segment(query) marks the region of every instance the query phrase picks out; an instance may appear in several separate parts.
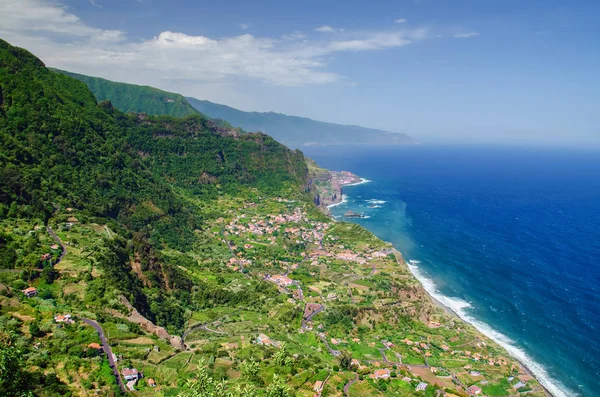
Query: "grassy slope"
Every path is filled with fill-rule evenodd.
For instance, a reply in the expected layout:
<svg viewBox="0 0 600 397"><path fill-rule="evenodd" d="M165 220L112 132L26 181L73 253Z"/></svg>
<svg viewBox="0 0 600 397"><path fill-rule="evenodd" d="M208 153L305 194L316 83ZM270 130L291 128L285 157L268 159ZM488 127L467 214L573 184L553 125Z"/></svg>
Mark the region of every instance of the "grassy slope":
<svg viewBox="0 0 600 397"><path fill-rule="evenodd" d="M152 87L115 82L101 78L83 75L56 69L56 71L77 79L85 83L94 94L98 101L110 100L116 108L126 113L135 112L137 113L142 112L151 115L167 115L177 117L182 117L198 113L182 95L168 92Z"/></svg>

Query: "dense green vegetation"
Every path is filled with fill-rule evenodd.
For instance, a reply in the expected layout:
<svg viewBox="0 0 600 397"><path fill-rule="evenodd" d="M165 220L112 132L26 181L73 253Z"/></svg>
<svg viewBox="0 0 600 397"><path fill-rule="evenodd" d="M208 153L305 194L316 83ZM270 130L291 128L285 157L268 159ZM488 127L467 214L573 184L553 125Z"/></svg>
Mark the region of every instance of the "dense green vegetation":
<svg viewBox="0 0 600 397"><path fill-rule="evenodd" d="M519 380L534 397L544 393L499 347L462 322L435 307L404 264L400 254L359 225L331 221L313 204L309 181L327 172L264 134L244 132L198 114L180 118L122 113L106 101L99 104L83 83L45 68L42 62L29 53L0 40L0 396L117 395L121 393L92 320L100 326L120 370L135 367L143 376L135 385L134 396L271 397L313 396L321 381L321 396L341 396L344 386L354 382L347 393L352 396L437 396L444 391L466 397L465 386L479 384L491 395L508 395ZM389 379L371 379L374 370L385 367L391 371ZM425 392L414 389L422 380L429 383Z"/></svg>
<svg viewBox="0 0 600 397"><path fill-rule="evenodd" d="M182 117L198 113L188 102L182 95L164 91L151 87L115 82L101 78L88 76L61 70L53 69L58 72L74 78L81 81L86 84L99 101L109 100L119 110L126 113L134 112L138 113L142 112L151 115L167 115L177 117Z"/></svg>
<svg viewBox="0 0 600 397"><path fill-rule="evenodd" d="M99 101L110 100L114 107L125 113L134 112L141 112L151 115L166 115L181 117L201 113L215 120L223 120L232 125L248 131L260 131L271 136L289 147L296 148L311 144L402 144L411 143L412 139L404 134L350 125L341 125L270 112L265 113L241 111L227 106L193 98L185 98L179 94L167 92L151 87L122 83L60 70L56 71L75 78L85 83Z"/></svg>

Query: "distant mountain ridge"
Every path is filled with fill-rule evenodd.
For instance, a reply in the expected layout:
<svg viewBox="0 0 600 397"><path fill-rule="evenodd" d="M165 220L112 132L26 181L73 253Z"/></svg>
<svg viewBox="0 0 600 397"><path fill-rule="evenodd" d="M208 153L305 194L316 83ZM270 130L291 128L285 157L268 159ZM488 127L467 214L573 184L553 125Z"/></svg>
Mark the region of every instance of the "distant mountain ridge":
<svg viewBox="0 0 600 397"><path fill-rule="evenodd" d="M57 69L51 69L57 72L67 75L85 83L92 92L98 101L109 100L118 109L126 113L146 113L150 115L166 115L176 117L183 117L198 113L181 94L173 93L161 90L153 87L137 85L112 81L97 77L93 77L79 74Z"/></svg>
<svg viewBox="0 0 600 397"><path fill-rule="evenodd" d="M414 143L411 137L405 134L351 125L343 125L313 120L308 118L293 116L271 112L246 112L228 106L164 91L156 88L112 81L97 77L88 76L57 69L53 70L84 82L93 93L98 101L110 100L114 107L125 113L145 113L149 115L167 115L177 117L183 117L200 112L210 118L223 120L235 127L239 127L247 131L260 131L272 137L290 148L298 148L317 145L343 145L354 144L393 145Z"/></svg>
<svg viewBox="0 0 600 397"><path fill-rule="evenodd" d="M415 142L408 135L404 134L352 125L343 125L318 121L306 118L271 112L246 112L224 105L218 104L208 101L187 97L188 101L195 109L211 118L223 119L234 126L250 131L260 131L269 135L288 146L294 148L305 146L318 145L363 144L410 144Z"/></svg>

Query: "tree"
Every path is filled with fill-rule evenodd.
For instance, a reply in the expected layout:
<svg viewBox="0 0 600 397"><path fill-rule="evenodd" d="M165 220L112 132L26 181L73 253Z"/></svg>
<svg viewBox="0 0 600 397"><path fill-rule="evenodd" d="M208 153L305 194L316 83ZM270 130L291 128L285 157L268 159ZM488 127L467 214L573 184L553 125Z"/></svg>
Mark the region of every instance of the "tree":
<svg viewBox="0 0 600 397"><path fill-rule="evenodd" d="M243 378L251 381L255 381L258 377L260 369L260 363L253 358L248 361L243 362L241 365L241 373Z"/></svg>
<svg viewBox="0 0 600 397"><path fill-rule="evenodd" d="M273 382L268 386L267 391L267 397L292 397L292 393L290 388L286 385L282 377L275 374L273 378Z"/></svg>
<svg viewBox="0 0 600 397"><path fill-rule="evenodd" d="M14 336L0 331L0 395L8 397L17 397L33 395L28 389L28 375L23 369L24 363L21 350L16 345Z"/></svg>
<svg viewBox="0 0 600 397"><path fill-rule="evenodd" d="M346 370L350 369L352 361L351 355L347 352L345 352L340 356L339 361L339 365L342 369Z"/></svg>
<svg viewBox="0 0 600 397"><path fill-rule="evenodd" d="M287 365L290 364L291 360L288 353L285 343L282 343L281 347L273 356L275 364L279 367L282 367Z"/></svg>

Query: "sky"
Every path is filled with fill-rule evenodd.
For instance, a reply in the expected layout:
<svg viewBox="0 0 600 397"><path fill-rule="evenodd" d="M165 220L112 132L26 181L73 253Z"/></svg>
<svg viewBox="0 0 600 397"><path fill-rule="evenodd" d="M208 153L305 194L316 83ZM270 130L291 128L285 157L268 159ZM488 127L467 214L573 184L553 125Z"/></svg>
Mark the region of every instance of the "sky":
<svg viewBox="0 0 600 397"><path fill-rule="evenodd" d="M0 38L31 51L49 66L123 82L148 85L249 111L271 111L345 124L354 124L409 134L422 142L523 143L600 145L600 0L426 0L332 1L326 0L280 1L114 0L0 0Z"/></svg>

